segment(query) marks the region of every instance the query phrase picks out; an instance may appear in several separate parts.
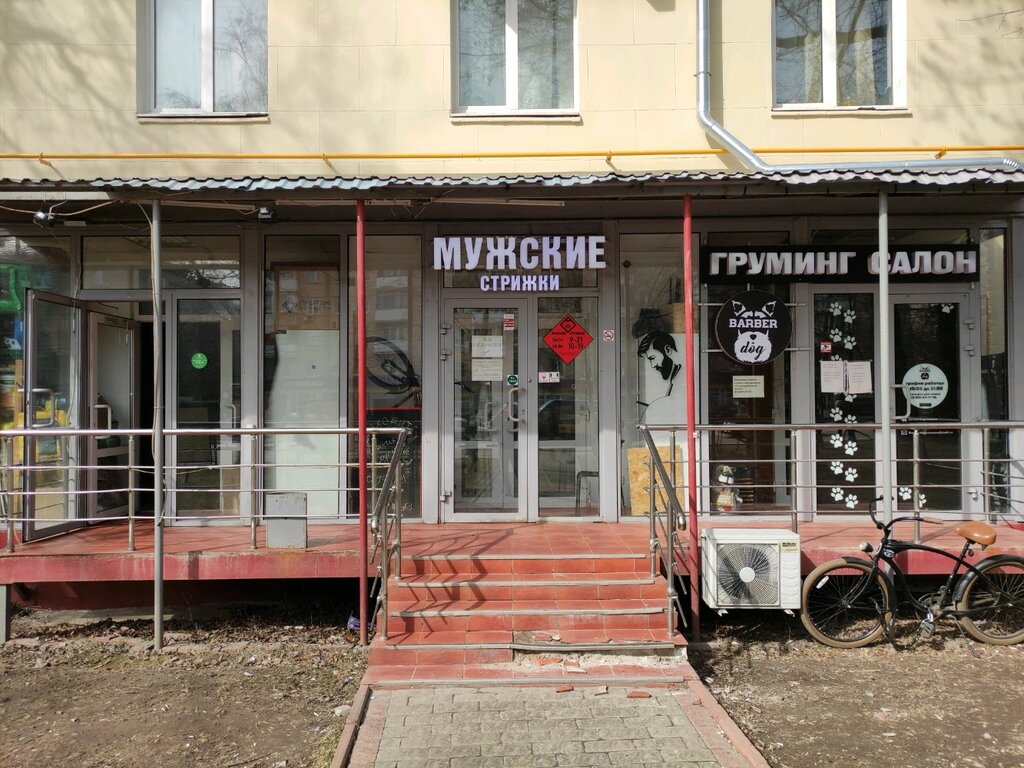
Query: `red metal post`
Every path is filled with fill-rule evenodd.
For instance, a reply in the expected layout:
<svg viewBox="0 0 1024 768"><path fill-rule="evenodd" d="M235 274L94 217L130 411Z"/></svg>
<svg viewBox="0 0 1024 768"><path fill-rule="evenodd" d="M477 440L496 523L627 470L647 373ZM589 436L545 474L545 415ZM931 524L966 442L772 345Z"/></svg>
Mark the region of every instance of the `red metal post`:
<svg viewBox="0 0 1024 768"><path fill-rule="evenodd" d="M367 415L365 269L365 202L359 199L356 203L356 274L357 356L358 484L359 526L360 538L359 593L360 643L365 646L368 641L369 610L368 579L369 555L367 501Z"/></svg>
<svg viewBox="0 0 1024 768"><path fill-rule="evenodd" d="M696 418L694 336L693 320L694 316L693 288L692 219L692 199L688 194L684 199L683 237L684 241L683 257L685 331L686 405L687 445L688 522L690 545L690 585L691 623L693 638L700 639L700 591L699 587L700 567L699 537L697 507L697 461L695 432Z"/></svg>

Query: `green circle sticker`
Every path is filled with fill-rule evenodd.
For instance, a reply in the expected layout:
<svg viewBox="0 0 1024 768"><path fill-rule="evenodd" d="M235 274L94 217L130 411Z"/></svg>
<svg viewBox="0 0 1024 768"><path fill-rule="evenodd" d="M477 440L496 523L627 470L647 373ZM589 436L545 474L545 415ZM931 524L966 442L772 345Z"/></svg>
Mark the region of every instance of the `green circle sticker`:
<svg viewBox="0 0 1024 768"><path fill-rule="evenodd" d="M206 368L208 364L208 357L204 353L199 352L192 354L190 361L193 368L199 370Z"/></svg>
<svg viewBox="0 0 1024 768"><path fill-rule="evenodd" d="M508 386L518 386L519 382L519 377L515 374L511 374L507 376L506 382Z"/></svg>

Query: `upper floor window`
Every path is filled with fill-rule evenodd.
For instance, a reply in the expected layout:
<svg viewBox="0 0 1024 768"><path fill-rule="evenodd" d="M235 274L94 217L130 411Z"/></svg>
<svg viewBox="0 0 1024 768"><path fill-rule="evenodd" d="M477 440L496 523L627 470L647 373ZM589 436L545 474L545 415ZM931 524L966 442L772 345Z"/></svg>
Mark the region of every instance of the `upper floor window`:
<svg viewBox="0 0 1024 768"><path fill-rule="evenodd" d="M455 31L456 110L469 113L523 111L539 112L574 110L576 106L575 0L457 0Z"/></svg>
<svg viewBox="0 0 1024 768"><path fill-rule="evenodd" d="M906 0L775 0L774 15L775 60L774 75L775 105L781 107L818 107L829 108L895 106L905 106Z"/></svg>
<svg viewBox="0 0 1024 768"><path fill-rule="evenodd" d="M267 0L150 0L150 103L144 108L163 114L265 113L268 109Z"/></svg>

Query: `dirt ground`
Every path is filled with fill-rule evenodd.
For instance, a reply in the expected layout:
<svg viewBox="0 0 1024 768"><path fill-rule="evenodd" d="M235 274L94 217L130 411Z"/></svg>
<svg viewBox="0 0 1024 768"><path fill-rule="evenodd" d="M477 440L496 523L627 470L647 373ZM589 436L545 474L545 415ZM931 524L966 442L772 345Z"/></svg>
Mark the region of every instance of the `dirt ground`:
<svg viewBox="0 0 1024 768"><path fill-rule="evenodd" d="M274 609L249 608L203 620L174 619L167 624L167 651L157 655L150 650L151 624L143 620L55 626L26 614L15 618L15 641L0 650L0 766L9 768L76 765L88 768L132 766L247 768L327 768L366 662L366 654L337 618L297 624L298 615ZM998 648L964 642L949 625L927 644L902 652L881 644L853 651L832 650L809 640L798 620L776 613L752 613L705 619L707 646L690 648L691 662L714 694L775 768L806 768L841 765L880 768L1019 768L1024 765L1024 647Z"/></svg>
<svg viewBox="0 0 1024 768"><path fill-rule="evenodd" d="M716 697L774 768L811 768L817 766L871 766L875 768L1017 768L1024 765L1024 646L1002 648L964 641L955 627L947 622L932 640L909 650L896 650L886 643L855 650L837 650L820 645L808 637L798 619L769 613L763 618L732 615L704 627L711 649L690 649L691 662Z"/></svg>
<svg viewBox="0 0 1024 768"><path fill-rule="evenodd" d="M366 653L358 647L356 635L336 626L302 626L283 622L279 614L253 611L205 622L170 621L166 629L167 652L153 654L149 621L104 622L88 626L43 626L29 616L15 617L15 641L0 650L0 765L15 767L61 766L106 767L157 765L163 768L206 766L221 768L299 768L328 766L365 664Z"/></svg>

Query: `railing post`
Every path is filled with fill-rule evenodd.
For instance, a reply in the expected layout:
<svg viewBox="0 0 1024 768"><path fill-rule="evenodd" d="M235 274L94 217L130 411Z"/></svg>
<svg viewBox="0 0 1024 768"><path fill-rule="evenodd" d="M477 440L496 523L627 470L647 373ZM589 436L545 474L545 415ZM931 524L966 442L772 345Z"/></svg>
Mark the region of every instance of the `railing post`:
<svg viewBox="0 0 1024 768"><path fill-rule="evenodd" d="M395 573L397 579L402 580L401 544L403 508L401 458L399 454L399 449L405 450L401 432L396 440L396 453L392 458L395 468L395 552L396 556Z"/></svg>
<svg viewBox="0 0 1024 768"><path fill-rule="evenodd" d="M655 458L654 453L657 449L652 447L653 441L647 440L649 453L648 462L649 473L648 484L648 505L650 552L650 575L653 579L657 573L658 537L656 523L655 482Z"/></svg>
<svg viewBox="0 0 1024 768"><path fill-rule="evenodd" d="M992 502L990 480L991 476L990 457L990 443L991 431L988 427L982 429L982 498L984 506L984 516L990 522L995 522L995 514Z"/></svg>
<svg viewBox="0 0 1024 768"><path fill-rule="evenodd" d="M798 534L799 521L798 520L798 487L799 459L798 455L799 447L799 442L796 430L790 430L791 459L791 481L790 485L791 503L791 531Z"/></svg>
<svg viewBox="0 0 1024 768"><path fill-rule="evenodd" d="M249 436L250 460L250 549L255 551L258 547L257 540L258 508L258 481L257 460L258 436L252 432Z"/></svg>
<svg viewBox="0 0 1024 768"><path fill-rule="evenodd" d="M15 537L15 510L16 496L14 490L14 478L13 459L14 439L7 436L4 441L6 490L7 508L7 530L6 551L10 553L15 551L14 541Z"/></svg>
<svg viewBox="0 0 1024 768"><path fill-rule="evenodd" d="M378 489L378 469L377 465L378 459L378 436L376 432L373 432L370 437L371 442L370 455L370 509L376 509L380 494L381 489ZM382 523L386 520L386 513L382 511L382 519L377 522Z"/></svg>
<svg viewBox="0 0 1024 768"><path fill-rule="evenodd" d="M135 456L135 435L129 435L128 440L128 551L133 553L136 549L135 538L136 493L135 492L136 479Z"/></svg>
<svg viewBox="0 0 1024 768"><path fill-rule="evenodd" d="M919 457L920 445L920 432L917 428L912 431L912 457L913 479L913 513L915 518L919 517L920 511L920 461ZM914 543L921 543L921 524L919 520L915 519L914 526Z"/></svg>

